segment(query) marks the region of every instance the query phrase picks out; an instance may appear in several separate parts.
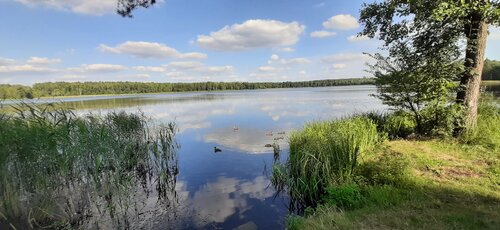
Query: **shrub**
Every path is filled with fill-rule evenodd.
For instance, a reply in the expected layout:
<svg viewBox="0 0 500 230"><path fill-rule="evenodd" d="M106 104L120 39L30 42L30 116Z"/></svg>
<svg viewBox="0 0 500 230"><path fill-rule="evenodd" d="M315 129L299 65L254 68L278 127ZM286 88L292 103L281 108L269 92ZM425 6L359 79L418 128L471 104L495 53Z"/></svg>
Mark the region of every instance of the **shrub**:
<svg viewBox="0 0 500 230"><path fill-rule="evenodd" d="M411 134L415 132L416 124L411 115L403 111L398 111L391 114L387 115L387 117L382 125L382 130L387 133L390 139L402 138L406 138Z"/></svg>
<svg viewBox="0 0 500 230"><path fill-rule="evenodd" d="M460 107L454 104L450 105L443 105L436 104L427 106L421 111L422 117L422 125L421 129L420 134L433 137L447 137L451 136L456 125L460 117L461 112Z"/></svg>
<svg viewBox="0 0 500 230"><path fill-rule="evenodd" d="M346 209L352 209L360 207L363 205L363 198L359 185L352 183L348 183L350 184L346 184L335 186L331 186L327 188L324 198L325 203L339 208Z"/></svg>
<svg viewBox="0 0 500 230"><path fill-rule="evenodd" d="M371 112L363 113L359 115L368 119L375 123L377 127L377 131L383 136L390 138L388 139L406 138L411 134L415 132L416 124L412 116L408 113L404 111L396 111L391 113L385 112Z"/></svg>

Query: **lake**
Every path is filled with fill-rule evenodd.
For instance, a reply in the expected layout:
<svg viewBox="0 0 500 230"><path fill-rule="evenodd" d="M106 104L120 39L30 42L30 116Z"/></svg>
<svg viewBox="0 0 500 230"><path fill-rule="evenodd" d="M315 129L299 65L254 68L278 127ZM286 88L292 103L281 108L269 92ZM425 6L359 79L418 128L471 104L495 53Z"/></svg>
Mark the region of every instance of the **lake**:
<svg viewBox="0 0 500 230"><path fill-rule="evenodd" d="M167 228L176 229L220 228L227 229L283 229L285 218L288 213L288 200L286 196L276 194L269 179L270 171L275 160L285 161L288 153L287 138L291 131L301 128L306 122L337 118L359 112L385 109L378 99L369 96L377 91L374 86L339 86L337 87L256 90L244 91L205 92L114 96L101 96L37 100L36 103L49 103L60 102L75 110L77 114L104 114L111 111L140 112L151 118L151 123L162 123L175 122L178 129L176 139L180 147L177 151L179 171L174 180L175 188L169 196L169 201L167 205L159 203L156 193L144 194L139 191L135 198L134 206L138 216L130 219L131 228L163 229ZM276 160L272 147L265 147L275 143L281 148L281 155ZM106 228L105 220L95 215L89 224L99 222L101 227Z"/></svg>
<svg viewBox="0 0 500 230"><path fill-rule="evenodd" d="M123 111L131 113L141 113L150 118L150 124L157 124L173 122L177 125L176 141L179 145L174 161L177 165L178 170L169 182L167 194L160 199L160 193L154 189L146 190L132 190L133 203L135 216L125 216L131 228L162 229L219 229L277 229L284 228L285 218L289 213L289 200L285 195L276 193L270 181L270 176L273 163L286 160L288 154L287 137L294 130L299 129L307 122L332 119L362 112L387 109L381 101L369 95L376 93L375 86L360 85L316 88L277 89L213 92L192 92L188 93L82 97L58 99L43 99L33 101L37 103L61 103L74 110L77 114L104 114L114 111ZM108 218L93 214L88 221L88 227L108 228L117 227ZM276 155L271 144L278 144L281 154ZM154 188L154 182L146 185Z"/></svg>

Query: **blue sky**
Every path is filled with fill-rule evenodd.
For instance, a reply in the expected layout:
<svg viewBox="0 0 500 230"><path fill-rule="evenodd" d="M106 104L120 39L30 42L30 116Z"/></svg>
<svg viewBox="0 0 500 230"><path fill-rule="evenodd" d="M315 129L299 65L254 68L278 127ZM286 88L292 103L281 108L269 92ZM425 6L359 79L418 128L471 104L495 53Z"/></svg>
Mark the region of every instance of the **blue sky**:
<svg viewBox="0 0 500 230"><path fill-rule="evenodd" d="M37 82L56 81L135 81L168 82L225 81L288 81L343 78L368 76L364 63L368 60L361 52L376 52L380 41L353 36L362 29L357 21L360 7L364 1L278 0L197 0L165 0L149 9L137 10L133 19L119 17L115 12L116 0L0 0L0 83L21 84L29 85ZM493 28L490 35L486 57L500 60L500 34L499 28Z"/></svg>

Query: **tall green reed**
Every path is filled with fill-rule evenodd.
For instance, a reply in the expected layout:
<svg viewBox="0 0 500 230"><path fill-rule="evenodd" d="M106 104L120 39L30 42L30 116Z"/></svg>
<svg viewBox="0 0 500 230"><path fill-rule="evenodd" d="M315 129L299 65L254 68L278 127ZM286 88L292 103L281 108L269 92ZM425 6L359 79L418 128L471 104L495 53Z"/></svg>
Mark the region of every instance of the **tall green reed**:
<svg viewBox="0 0 500 230"><path fill-rule="evenodd" d="M319 202L327 187L348 182L352 179L354 169L357 165L360 156L374 148L378 140L378 136L375 124L369 119L359 116L333 121L311 123L306 125L302 130L292 133L290 137L290 155L288 161L283 165L274 165L272 182L278 190L287 189L293 201L290 207L300 209L305 206L314 206Z"/></svg>
<svg viewBox="0 0 500 230"><path fill-rule="evenodd" d="M77 117L72 111L60 108L55 105L42 106L27 104L21 104L14 107L18 114L0 114L0 181L2 185L0 191L0 212L4 218L0 220L0 226L6 223L23 228L31 228L92 225L107 222L107 226L122 227L129 227L128 217L138 210L133 198L139 189L148 194L153 193L158 194L158 199L167 202L175 188L175 177L178 172L175 136L176 128L172 123L155 127L151 126L146 117L142 114L110 113L104 116L89 114Z"/></svg>

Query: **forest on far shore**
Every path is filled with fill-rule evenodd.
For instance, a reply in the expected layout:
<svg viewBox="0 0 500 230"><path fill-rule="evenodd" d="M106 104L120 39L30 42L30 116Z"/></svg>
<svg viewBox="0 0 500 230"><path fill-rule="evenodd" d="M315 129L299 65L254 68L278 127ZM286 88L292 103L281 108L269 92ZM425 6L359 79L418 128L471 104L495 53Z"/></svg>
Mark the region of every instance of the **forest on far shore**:
<svg viewBox="0 0 500 230"><path fill-rule="evenodd" d="M112 94L129 94L152 93L184 92L193 91L209 91L232 90L240 90L278 88L324 87L329 86L354 85L359 85L374 84L374 78L351 78L349 79L336 79L290 82L207 82L185 83L164 83L142 82L57 82L37 83L32 86L14 85L0 85L0 99L11 99L32 98L62 96L95 95Z"/></svg>

